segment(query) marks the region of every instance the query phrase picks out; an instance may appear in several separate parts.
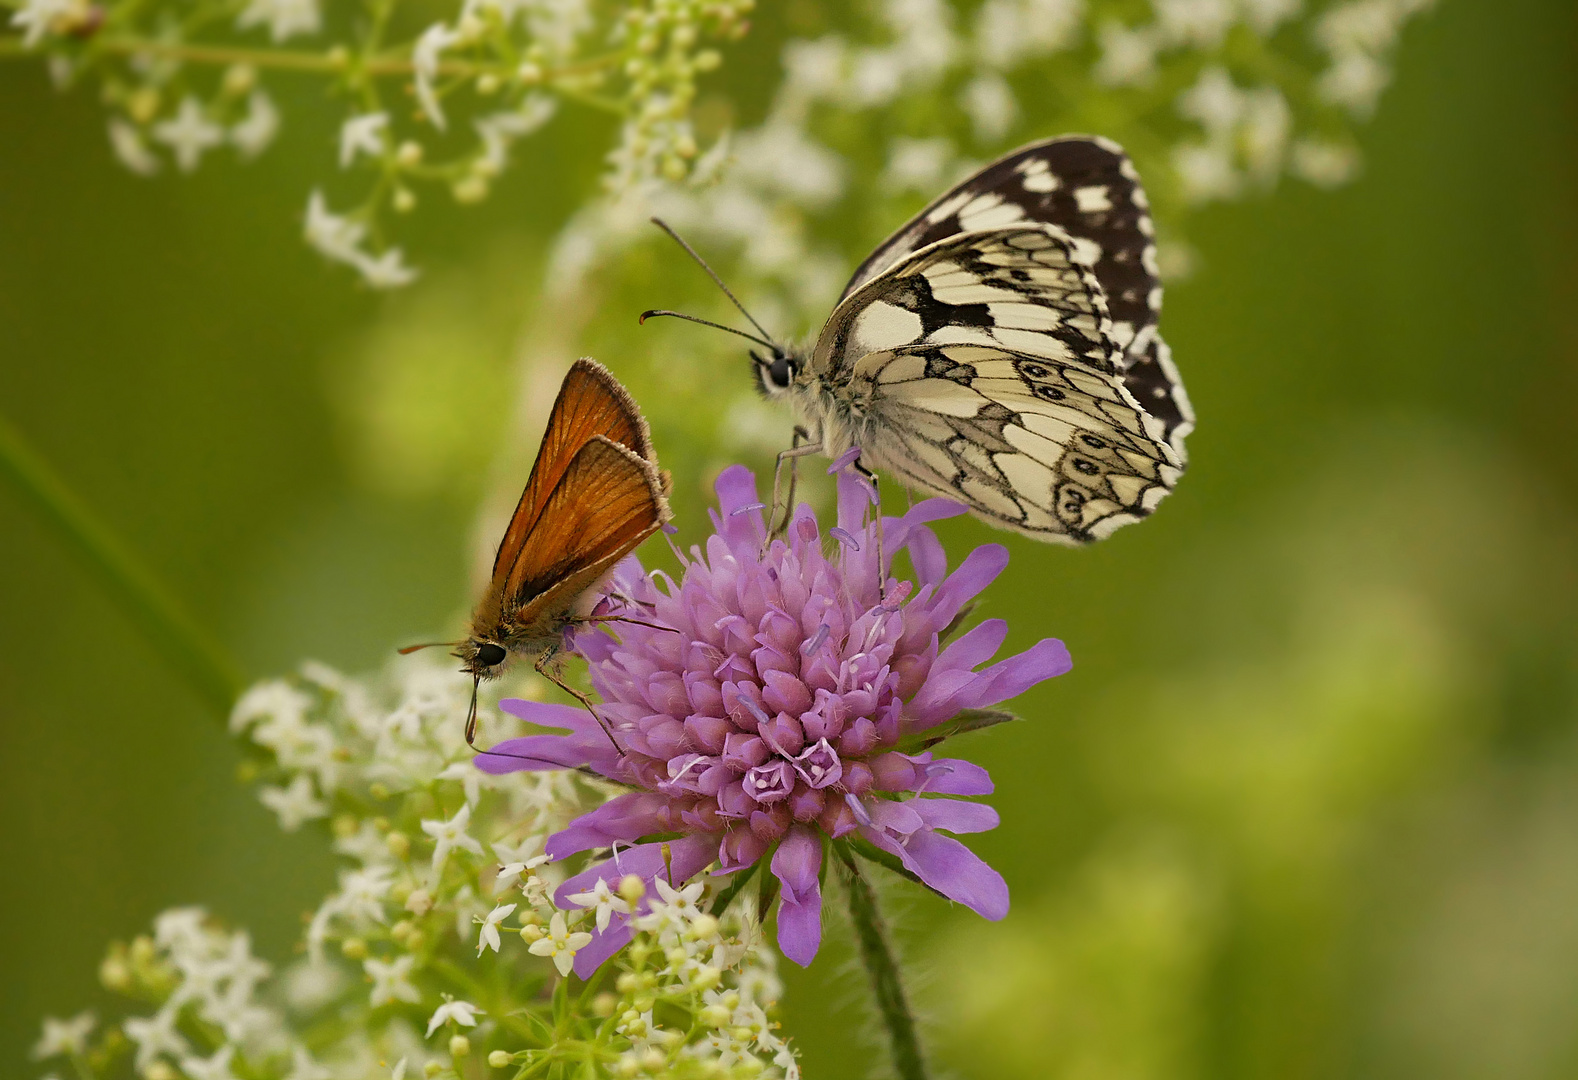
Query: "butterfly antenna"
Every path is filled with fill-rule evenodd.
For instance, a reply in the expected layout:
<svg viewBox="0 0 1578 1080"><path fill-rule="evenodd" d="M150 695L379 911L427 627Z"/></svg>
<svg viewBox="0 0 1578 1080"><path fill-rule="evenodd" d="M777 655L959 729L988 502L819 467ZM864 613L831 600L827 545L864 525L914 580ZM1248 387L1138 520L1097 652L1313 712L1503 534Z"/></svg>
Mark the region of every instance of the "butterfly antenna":
<svg viewBox="0 0 1578 1080"><path fill-rule="evenodd" d="M728 332L762 345L776 352L778 348L776 344L769 340L752 335L731 327L694 316L670 310L660 309L654 309L643 312L640 316L638 322L644 324L647 318L661 316L675 317Z"/></svg>
<svg viewBox="0 0 1578 1080"><path fill-rule="evenodd" d="M735 306L767 341L768 347L774 347L770 340L771 336L748 311L717 274L699 254L663 220L654 216L651 221L665 232L691 256L712 279Z"/></svg>
<svg viewBox="0 0 1578 1080"><path fill-rule="evenodd" d="M398 655L407 655L426 648L435 647L453 647L462 644L462 642L434 642L417 644L408 646L398 649Z"/></svg>

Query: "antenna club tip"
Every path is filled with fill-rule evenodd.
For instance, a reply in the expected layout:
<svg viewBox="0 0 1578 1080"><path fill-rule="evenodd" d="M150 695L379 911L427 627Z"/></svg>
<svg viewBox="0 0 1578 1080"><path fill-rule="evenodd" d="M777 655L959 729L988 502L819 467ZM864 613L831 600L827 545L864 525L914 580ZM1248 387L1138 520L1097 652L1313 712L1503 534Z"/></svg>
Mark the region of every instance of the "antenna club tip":
<svg viewBox="0 0 1578 1080"><path fill-rule="evenodd" d="M644 324L648 317L654 314L654 310L649 310L641 313L638 318L638 325L644 325Z"/></svg>

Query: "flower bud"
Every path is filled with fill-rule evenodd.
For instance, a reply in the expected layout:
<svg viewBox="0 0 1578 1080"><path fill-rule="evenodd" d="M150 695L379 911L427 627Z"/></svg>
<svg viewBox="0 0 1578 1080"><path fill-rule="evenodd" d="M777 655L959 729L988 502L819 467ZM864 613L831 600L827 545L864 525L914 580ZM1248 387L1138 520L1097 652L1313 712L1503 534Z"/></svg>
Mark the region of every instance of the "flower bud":
<svg viewBox="0 0 1578 1080"><path fill-rule="evenodd" d="M424 1067L423 1072L428 1077L434 1077L444 1071L444 1066L437 1061L430 1060Z"/></svg>
<svg viewBox="0 0 1578 1080"><path fill-rule="evenodd" d="M453 1058L462 1058L469 1055L471 1051L471 1043L466 1035L456 1034L449 1041L449 1052Z"/></svg>
<svg viewBox="0 0 1578 1080"><path fill-rule="evenodd" d="M362 938L353 937L342 940L341 952L348 960L359 961L365 959L368 954L368 948L366 943Z"/></svg>
<svg viewBox="0 0 1578 1080"><path fill-rule="evenodd" d="M698 1014L697 1018L700 1023L710 1028L721 1028L728 1024L731 1018L730 1011L717 1004L704 1007Z"/></svg>
<svg viewBox="0 0 1578 1080"><path fill-rule="evenodd" d="M490 1067L495 1068L504 1068L511 1064L512 1058L508 1052L501 1050L494 1050L488 1056L487 1061Z"/></svg>
<svg viewBox="0 0 1578 1080"><path fill-rule="evenodd" d="M709 914L704 913L693 920L690 927L691 934L697 939L707 938L715 935L719 932L720 924L716 917Z"/></svg>
<svg viewBox="0 0 1578 1080"><path fill-rule="evenodd" d="M591 1004L593 1014L601 1019L605 1019L612 1016L618 1004L618 998L614 994L604 991L594 997Z"/></svg>
<svg viewBox="0 0 1578 1080"><path fill-rule="evenodd" d="M521 927L520 932L520 936L529 944L541 939L544 935L544 930L540 927L534 924L529 924Z"/></svg>
<svg viewBox="0 0 1578 1080"><path fill-rule="evenodd" d="M638 875L630 874L625 876L620 880L617 891L622 899L633 905L645 895L646 889L644 882Z"/></svg>
<svg viewBox="0 0 1578 1080"><path fill-rule="evenodd" d="M391 831L385 838L386 847L395 858L404 860L409 853L411 845L411 839L401 831Z"/></svg>

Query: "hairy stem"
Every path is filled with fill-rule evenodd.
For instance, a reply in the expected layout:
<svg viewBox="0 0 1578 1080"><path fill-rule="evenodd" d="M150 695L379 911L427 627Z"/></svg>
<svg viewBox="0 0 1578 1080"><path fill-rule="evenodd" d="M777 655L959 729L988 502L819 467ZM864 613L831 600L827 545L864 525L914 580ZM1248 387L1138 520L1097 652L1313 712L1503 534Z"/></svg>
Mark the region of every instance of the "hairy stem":
<svg viewBox="0 0 1578 1080"><path fill-rule="evenodd" d="M167 661L210 706L227 716L244 682L237 666L199 627L162 586L70 490L6 420L0 418L0 474L9 477L25 501L64 538L77 557Z"/></svg>
<svg viewBox="0 0 1578 1080"><path fill-rule="evenodd" d="M894 1070L901 1080L926 1080L926 1073L913 1018L908 1007L897 962L891 950L874 891L848 850L842 844L836 845L842 864L850 914L863 964L871 981L882 1021L888 1033Z"/></svg>

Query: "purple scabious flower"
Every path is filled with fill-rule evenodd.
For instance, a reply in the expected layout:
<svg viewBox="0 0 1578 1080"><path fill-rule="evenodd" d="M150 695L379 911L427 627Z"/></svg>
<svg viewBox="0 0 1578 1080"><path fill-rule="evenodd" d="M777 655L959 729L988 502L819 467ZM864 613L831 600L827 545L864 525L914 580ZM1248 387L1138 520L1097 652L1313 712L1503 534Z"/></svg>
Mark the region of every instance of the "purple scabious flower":
<svg viewBox="0 0 1578 1080"><path fill-rule="evenodd" d="M944 638L966 607L1007 565L1007 550L996 543L977 548L952 572L928 522L962 513L964 507L935 498L882 522L885 557L907 548L918 581L880 580L867 482L844 470L838 479L838 525L824 533L808 505L797 508L783 538L766 545L766 526L752 473L733 465L716 482L719 506L705 551L694 547L678 582L629 558L616 573L609 592L638 606L629 615L667 629L617 622L617 638L601 631L576 633L571 649L585 659L619 750L583 709L511 698L500 707L525 721L570 732L506 740L476 760L488 773L580 766L632 788L549 838L546 851L555 858L610 847L614 854L559 886L555 902L634 873L650 885L660 873L680 883L717 862L720 874L749 868L767 856L780 885L777 940L785 956L806 966L820 947L823 840L858 835L892 856L925 885L993 920L1005 916L1010 902L1003 878L950 834L985 831L999 824L992 807L947 796L981 796L994 790L985 769L964 760L934 757L927 747L975 711L1004 701L1071 667L1065 645L1053 638L984 668L1005 640L1006 622L988 619L945 645ZM620 916L575 958L577 972L586 976L630 939L628 917Z"/></svg>

